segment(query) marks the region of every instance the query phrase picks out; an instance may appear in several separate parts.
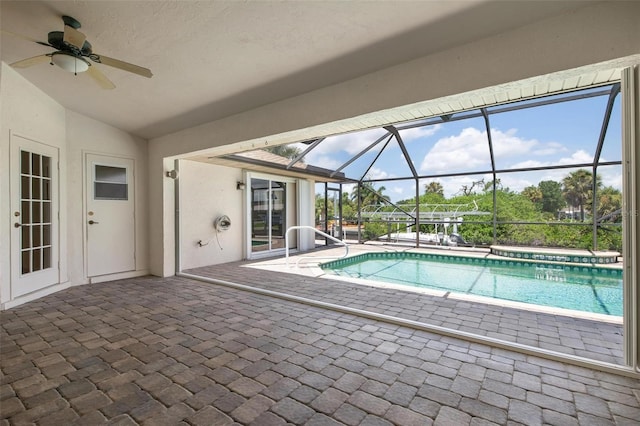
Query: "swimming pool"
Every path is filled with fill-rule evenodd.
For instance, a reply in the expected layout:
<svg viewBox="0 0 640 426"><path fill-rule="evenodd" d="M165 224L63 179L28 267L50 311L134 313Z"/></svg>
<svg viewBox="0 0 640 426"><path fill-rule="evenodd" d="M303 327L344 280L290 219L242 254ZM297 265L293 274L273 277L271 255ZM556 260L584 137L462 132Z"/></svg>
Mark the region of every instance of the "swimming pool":
<svg viewBox="0 0 640 426"><path fill-rule="evenodd" d="M616 316L622 316L622 270L618 268L607 268L550 263L544 263L407 252L368 253L321 264L322 269L337 275L398 284L414 287L440 290L488 297L499 299Z"/></svg>

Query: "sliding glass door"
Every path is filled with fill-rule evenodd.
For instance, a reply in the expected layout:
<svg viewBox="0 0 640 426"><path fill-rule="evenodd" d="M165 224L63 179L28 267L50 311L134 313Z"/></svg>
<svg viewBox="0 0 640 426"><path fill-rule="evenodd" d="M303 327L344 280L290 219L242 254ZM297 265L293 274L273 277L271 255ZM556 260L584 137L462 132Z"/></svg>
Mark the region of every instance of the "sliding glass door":
<svg viewBox="0 0 640 426"><path fill-rule="evenodd" d="M275 180L256 178L251 178L250 194L251 204L251 252L269 252L275 250L280 250L285 248L285 235L287 224L287 183Z"/></svg>

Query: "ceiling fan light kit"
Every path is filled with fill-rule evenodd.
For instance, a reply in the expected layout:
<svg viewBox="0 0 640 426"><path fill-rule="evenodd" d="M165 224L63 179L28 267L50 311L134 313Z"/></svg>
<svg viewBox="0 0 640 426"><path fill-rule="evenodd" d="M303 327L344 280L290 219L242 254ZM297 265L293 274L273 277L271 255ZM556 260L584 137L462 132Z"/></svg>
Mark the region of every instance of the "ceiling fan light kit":
<svg viewBox="0 0 640 426"><path fill-rule="evenodd" d="M57 52L52 54L51 59L51 63L56 65L66 71L71 72L75 74L80 73L87 71L90 65L87 61L79 57L76 57L70 54Z"/></svg>
<svg viewBox="0 0 640 426"><path fill-rule="evenodd" d="M93 62L149 78L153 75L149 69L92 52L92 45L86 40L86 36L78 30L81 26L80 22L69 16L64 15L62 19L64 23L64 31L49 31L47 42L34 41L38 44L53 48L54 52L18 61L10 65L15 68L26 68L40 63L49 59L50 65L56 65L64 70L76 74L86 72L99 86L105 89L112 89L116 87L96 66L92 66L89 60Z"/></svg>

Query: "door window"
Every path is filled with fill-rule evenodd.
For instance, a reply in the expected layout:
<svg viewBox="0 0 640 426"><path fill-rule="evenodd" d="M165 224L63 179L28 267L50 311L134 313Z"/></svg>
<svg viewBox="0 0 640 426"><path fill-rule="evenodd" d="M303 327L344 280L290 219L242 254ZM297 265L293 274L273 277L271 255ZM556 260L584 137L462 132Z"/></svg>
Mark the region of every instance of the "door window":
<svg viewBox="0 0 640 426"><path fill-rule="evenodd" d="M20 240L21 255L20 260L20 270L23 275L42 270L52 268L52 199L51 195L52 183L51 167L52 163L51 157L21 150L20 155L20 168L21 172L20 185L20 207L21 227Z"/></svg>
<svg viewBox="0 0 640 426"><path fill-rule="evenodd" d="M94 178L94 199L99 200L128 200L127 169L122 167L107 166L101 165L95 165Z"/></svg>

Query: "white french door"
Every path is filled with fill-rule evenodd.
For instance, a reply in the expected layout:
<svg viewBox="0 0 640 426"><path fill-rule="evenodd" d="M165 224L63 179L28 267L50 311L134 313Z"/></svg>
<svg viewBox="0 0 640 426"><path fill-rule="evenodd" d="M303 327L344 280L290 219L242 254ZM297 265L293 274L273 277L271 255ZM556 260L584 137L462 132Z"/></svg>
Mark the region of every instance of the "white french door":
<svg viewBox="0 0 640 426"><path fill-rule="evenodd" d="M58 149L38 142L15 135L11 135L11 207L12 215L11 256L11 290L13 298L59 283L59 224L58 211L59 207Z"/></svg>

